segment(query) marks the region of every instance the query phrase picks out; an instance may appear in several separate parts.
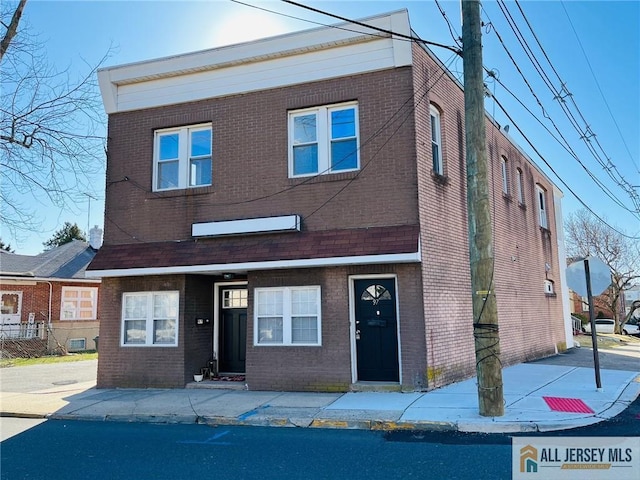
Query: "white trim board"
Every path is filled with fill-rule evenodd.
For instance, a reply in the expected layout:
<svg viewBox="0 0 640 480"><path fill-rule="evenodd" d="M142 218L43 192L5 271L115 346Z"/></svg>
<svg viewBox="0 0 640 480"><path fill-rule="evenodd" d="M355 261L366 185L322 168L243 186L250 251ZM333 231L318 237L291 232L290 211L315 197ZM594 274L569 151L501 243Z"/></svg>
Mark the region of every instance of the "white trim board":
<svg viewBox="0 0 640 480"><path fill-rule="evenodd" d="M94 270L87 270L86 277L115 277L161 275L190 274L221 274L227 272L244 272L254 270L266 270L292 268L304 268L370 264L409 263L420 263L420 250L415 252L399 254L375 255L339 257L308 259L282 260L259 262L253 262L222 264L196 265L161 267L148 267L124 269Z"/></svg>
<svg viewBox="0 0 640 480"><path fill-rule="evenodd" d="M300 217L297 215L289 215L285 216L264 217L249 219L209 222L192 224L192 236L197 237L207 236L210 237L239 234L258 233L284 232L289 231L300 231Z"/></svg>

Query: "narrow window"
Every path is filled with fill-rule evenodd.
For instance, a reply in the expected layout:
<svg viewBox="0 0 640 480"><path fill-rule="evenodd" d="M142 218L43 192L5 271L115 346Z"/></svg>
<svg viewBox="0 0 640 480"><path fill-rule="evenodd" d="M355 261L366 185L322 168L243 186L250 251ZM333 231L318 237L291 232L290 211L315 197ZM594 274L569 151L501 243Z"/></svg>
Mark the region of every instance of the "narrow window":
<svg viewBox="0 0 640 480"><path fill-rule="evenodd" d="M544 228L548 228L547 212L546 195L546 191L540 186L536 184L536 190L538 207L539 219L539 223L540 227Z"/></svg>
<svg viewBox="0 0 640 480"><path fill-rule="evenodd" d="M430 108L431 134L432 151L433 171L439 175L444 175L441 139L441 120L440 111L432 105Z"/></svg>
<svg viewBox="0 0 640 480"><path fill-rule="evenodd" d="M503 194L508 195L509 193L508 170L508 163L507 159L503 156L501 156L501 166L502 182L502 186Z"/></svg>
<svg viewBox="0 0 640 480"><path fill-rule="evenodd" d="M524 198L523 177L523 173L521 169L517 168L516 172L517 180L517 185L516 183L517 189L518 201L520 205L525 205Z"/></svg>

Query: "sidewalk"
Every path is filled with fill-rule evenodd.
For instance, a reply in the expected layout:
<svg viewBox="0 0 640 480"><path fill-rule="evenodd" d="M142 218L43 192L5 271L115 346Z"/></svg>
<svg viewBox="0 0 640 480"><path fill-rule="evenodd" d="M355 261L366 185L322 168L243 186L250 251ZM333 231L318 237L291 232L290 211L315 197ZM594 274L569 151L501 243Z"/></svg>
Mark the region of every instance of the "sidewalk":
<svg viewBox="0 0 640 480"><path fill-rule="evenodd" d="M170 423L197 423L215 425L287 426L383 430L404 429L429 430L455 430L469 432L528 432L567 429L592 424L614 416L624 410L640 393L640 363L637 371L601 369L602 391L596 391L593 368L535 363L527 363L503 369L505 412L503 417L483 417L479 415L475 378L424 393L297 393L196 388L176 389L95 389L95 382L85 382L28 392L0 392L0 412L2 416L80 420Z"/></svg>

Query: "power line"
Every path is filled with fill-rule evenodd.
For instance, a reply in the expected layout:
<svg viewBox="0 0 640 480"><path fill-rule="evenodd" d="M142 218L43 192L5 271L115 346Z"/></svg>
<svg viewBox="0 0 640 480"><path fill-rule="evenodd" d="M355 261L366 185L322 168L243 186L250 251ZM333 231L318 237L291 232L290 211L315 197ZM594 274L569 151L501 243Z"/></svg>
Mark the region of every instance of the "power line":
<svg viewBox="0 0 640 480"><path fill-rule="evenodd" d="M619 126L599 83L585 50L563 1L561 0L560 2L566 15L570 25L583 54L596 85L611 118L619 134L623 144L631 160L639 173L640 173L640 168L637 162L634 158L627 144ZM519 2L516 0L519 8L520 8Z"/></svg>
<svg viewBox="0 0 640 480"><path fill-rule="evenodd" d="M618 230L609 224L592 210L569 186L556 171L547 160L539 151L518 125L505 108L494 95L493 99L507 117L511 123L518 131L538 156L558 179L562 184L576 199L584 207L596 218L612 230L627 238L635 240L640 240L640 237L634 237Z"/></svg>
<svg viewBox="0 0 640 480"><path fill-rule="evenodd" d="M420 38L395 32L354 20L331 13L289 0L280 0L283 2L289 4L340 20L349 23L371 29L414 42L435 46L449 50L459 55L463 55L460 48L453 47L435 42L427 41Z"/></svg>
<svg viewBox="0 0 640 480"><path fill-rule="evenodd" d="M586 145L590 152L606 172L611 179L628 194L634 205L635 211L623 205L623 208L636 215L640 212L640 200L634 190L607 157L607 163L602 160L589 140L591 137L589 128L586 133L581 130L576 119L566 105L564 98L571 95L570 93L564 94L557 90L533 53L503 1L498 0L498 5L527 56L546 85L559 103L561 108ZM568 147L568 142L545 108L540 99L536 94L526 76L522 71L493 22L491 22L495 34L506 53L541 108L544 117L548 119ZM593 180L596 176L589 172L589 175ZM614 176L612 170L617 173L620 179ZM603 185L598 180L598 186ZM483 13L488 16L485 9ZM563 90L566 88L563 83ZM573 157L577 158L574 152Z"/></svg>

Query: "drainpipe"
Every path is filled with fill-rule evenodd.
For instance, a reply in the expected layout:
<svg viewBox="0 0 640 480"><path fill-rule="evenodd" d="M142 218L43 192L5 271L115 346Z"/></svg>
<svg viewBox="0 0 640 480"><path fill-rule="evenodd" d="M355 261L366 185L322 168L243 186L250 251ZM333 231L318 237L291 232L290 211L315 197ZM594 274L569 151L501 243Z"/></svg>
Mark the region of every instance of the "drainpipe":
<svg viewBox="0 0 640 480"><path fill-rule="evenodd" d="M48 281L45 281L41 280L35 282L40 283L47 283L49 286L48 313L47 322L47 328L50 333L52 330L52 283ZM47 335L47 348L48 346L49 341Z"/></svg>

